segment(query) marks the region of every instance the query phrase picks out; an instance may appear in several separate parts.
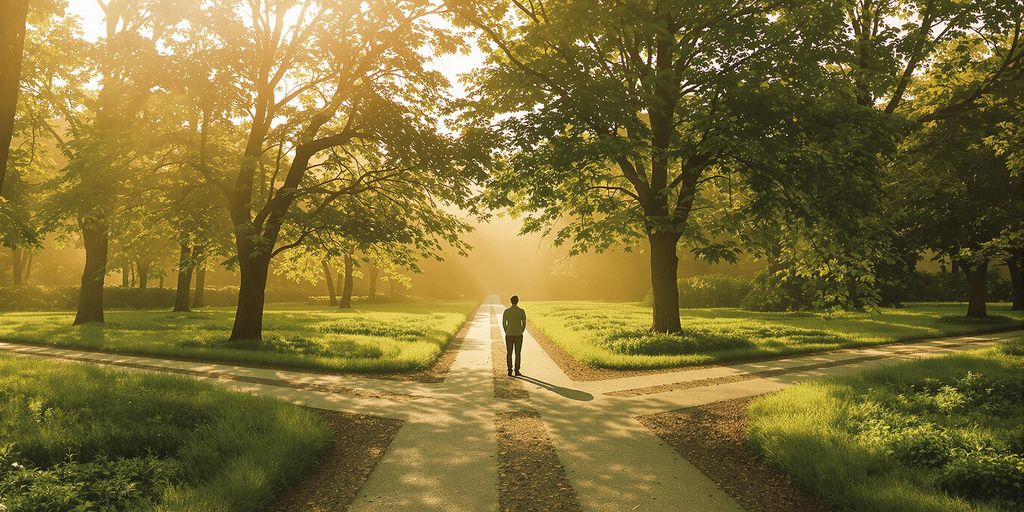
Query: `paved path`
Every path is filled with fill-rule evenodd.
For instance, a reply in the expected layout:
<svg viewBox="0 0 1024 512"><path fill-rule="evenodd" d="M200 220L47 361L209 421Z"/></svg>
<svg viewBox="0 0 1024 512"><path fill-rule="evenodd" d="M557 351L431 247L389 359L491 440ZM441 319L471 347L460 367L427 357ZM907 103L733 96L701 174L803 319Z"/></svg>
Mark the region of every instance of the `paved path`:
<svg viewBox="0 0 1024 512"><path fill-rule="evenodd" d="M1 343L0 352L189 374L245 392L260 393L319 408L394 418L406 421L350 509L357 511L485 511L498 509L495 413L525 407L539 411L560 459L584 509L598 511L665 510L686 511L739 511L739 506L703 474L637 421L637 416L775 391L803 380L853 372L891 360L933 356L987 346L1022 332L969 336L680 371L581 383L570 379L527 333L523 349L525 400L497 400L492 392L491 345L491 313L501 313L497 297L491 297L476 311L457 357L444 383L420 383L180 361Z"/></svg>

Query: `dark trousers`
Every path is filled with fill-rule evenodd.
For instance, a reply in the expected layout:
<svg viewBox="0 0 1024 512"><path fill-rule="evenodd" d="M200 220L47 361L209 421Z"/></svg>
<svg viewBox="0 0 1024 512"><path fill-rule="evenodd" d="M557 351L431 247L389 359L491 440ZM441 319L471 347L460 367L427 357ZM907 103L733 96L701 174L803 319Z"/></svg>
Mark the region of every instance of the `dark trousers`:
<svg viewBox="0 0 1024 512"><path fill-rule="evenodd" d="M521 363L521 353L523 342L523 335L506 335L505 339L506 349L506 357L507 367L510 371L512 370L519 371ZM513 349L515 354L515 364L513 368Z"/></svg>

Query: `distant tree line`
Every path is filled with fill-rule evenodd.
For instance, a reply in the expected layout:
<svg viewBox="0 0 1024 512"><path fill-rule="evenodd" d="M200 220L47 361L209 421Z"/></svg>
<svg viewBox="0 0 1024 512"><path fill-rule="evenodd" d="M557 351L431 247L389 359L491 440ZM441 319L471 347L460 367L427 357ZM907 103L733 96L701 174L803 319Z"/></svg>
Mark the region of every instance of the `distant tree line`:
<svg viewBox="0 0 1024 512"><path fill-rule="evenodd" d="M654 331L679 331L678 251L681 247L708 261L735 261L744 254L767 266L755 286L790 290L815 308L865 309L882 305L886 288L907 277L926 253L966 275L968 316L985 316L988 269L1005 264L1013 281L1014 308L1021 308L1024 239L1021 172L1024 167L1024 5L1018 0L657 0L222 0L96 0L104 15L103 33L93 42L62 1L4 0L0 38L0 230L20 269L45 237L86 249L75 323L103 322L105 276L114 268L143 287L169 259L177 271L176 311L202 301L189 290L211 265L225 265L241 274L232 340L259 339L270 266L291 277L326 280L333 303L350 306L354 275L397 277L449 248L464 253L468 217L504 209L523 219L525 232L545 232L575 253L642 244L650 259ZM474 45L485 54L484 66L465 77L467 97L457 98L432 56L468 50Z"/></svg>

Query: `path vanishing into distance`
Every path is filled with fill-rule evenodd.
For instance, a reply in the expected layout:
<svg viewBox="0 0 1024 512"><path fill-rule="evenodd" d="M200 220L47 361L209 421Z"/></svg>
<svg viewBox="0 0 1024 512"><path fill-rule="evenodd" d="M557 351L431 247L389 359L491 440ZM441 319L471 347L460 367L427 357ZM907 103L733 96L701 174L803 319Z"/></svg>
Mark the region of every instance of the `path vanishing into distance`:
<svg viewBox="0 0 1024 512"><path fill-rule="evenodd" d="M503 348L497 373L492 367L492 344L501 342L497 322L503 307L493 295L475 311L458 354L445 380L437 384L152 358L4 343L0 343L0 352L193 375L241 391L273 396L310 407L404 420L400 429L349 510L466 511L499 510L499 490L516 483L506 480L525 477L499 469L516 463L505 437L498 437L523 416L540 420L521 423L535 430L525 434L532 444L546 445L557 457L537 457L540 462L556 466L536 475L536 479L567 481L566 494L575 494L569 509L617 512L634 510L721 511L742 510L725 492L636 419L640 416L766 393L806 380L855 372L887 361L934 356L990 346L1023 331L964 336L702 368L592 381L571 380L527 332L523 350L523 377L514 381L512 393L505 392Z"/></svg>

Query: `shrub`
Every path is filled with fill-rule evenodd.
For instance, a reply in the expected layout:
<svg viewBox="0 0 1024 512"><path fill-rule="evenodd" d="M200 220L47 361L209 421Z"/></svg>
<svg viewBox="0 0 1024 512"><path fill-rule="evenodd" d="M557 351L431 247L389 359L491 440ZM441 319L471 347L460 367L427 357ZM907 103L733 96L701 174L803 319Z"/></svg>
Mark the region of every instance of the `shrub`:
<svg viewBox="0 0 1024 512"><path fill-rule="evenodd" d="M762 270L752 280L750 290L741 301L741 307L748 310L757 311L793 311L812 309L813 299L808 289L810 284L804 279L793 276L783 276L769 270Z"/></svg>
<svg viewBox="0 0 1024 512"><path fill-rule="evenodd" d="M68 287L54 287L25 286L13 288L0 288L0 311L41 311L71 309L76 308L78 297L78 288ZM112 309L156 309L173 307L176 291L172 288L153 288L141 289L137 288L105 287L104 292L104 307ZM234 306L237 302L238 286L228 286L220 288L207 287L204 296L206 306ZM267 292L267 302L297 302L309 300L310 296L306 291L287 288L269 288Z"/></svg>
<svg viewBox="0 0 1024 512"><path fill-rule="evenodd" d="M680 306L692 308L715 307L739 307L741 302L750 290L751 282L749 278L719 274L706 274L682 279L677 282L677 286ZM649 289L643 300L644 305L651 305L653 301L653 294Z"/></svg>
<svg viewBox="0 0 1024 512"><path fill-rule="evenodd" d="M992 452L992 453L973 453L953 461L942 470L938 479L939 486L949 493L967 498L978 499L1000 499L1015 503L1024 502L1024 458L1017 454Z"/></svg>
<svg viewBox="0 0 1024 512"><path fill-rule="evenodd" d="M138 509L143 504L148 503L164 489L178 479L179 471L175 461L148 457L112 460L102 457L87 463L69 461L60 463L48 469L26 466L13 462L0 464L0 496L4 497L3 503L11 510L30 512L46 512L56 510L125 510ZM1 456L0 463L5 462Z"/></svg>
<svg viewBox="0 0 1024 512"><path fill-rule="evenodd" d="M965 275L961 272L940 272L936 273L916 271L908 274L904 279L897 301L930 301L957 302L967 300L967 284ZM989 270L987 278L987 298L991 301L1009 301L1012 295L1012 288L1009 280L1003 277L996 268Z"/></svg>
<svg viewBox="0 0 1024 512"><path fill-rule="evenodd" d="M883 442L885 452L900 462L913 465L929 467L941 467L949 461L955 445L954 440L947 431L930 423L920 425L905 429L893 431Z"/></svg>
<svg viewBox="0 0 1024 512"><path fill-rule="evenodd" d="M739 307L741 302L751 289L751 280L747 278L720 274L709 274L682 279L678 284L680 305L684 307Z"/></svg>
<svg viewBox="0 0 1024 512"><path fill-rule="evenodd" d="M999 350L1006 355L1015 356L1024 356L1024 337L1018 337L1013 339L1012 339L1005 342L1000 345Z"/></svg>

